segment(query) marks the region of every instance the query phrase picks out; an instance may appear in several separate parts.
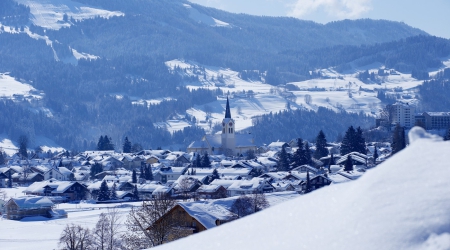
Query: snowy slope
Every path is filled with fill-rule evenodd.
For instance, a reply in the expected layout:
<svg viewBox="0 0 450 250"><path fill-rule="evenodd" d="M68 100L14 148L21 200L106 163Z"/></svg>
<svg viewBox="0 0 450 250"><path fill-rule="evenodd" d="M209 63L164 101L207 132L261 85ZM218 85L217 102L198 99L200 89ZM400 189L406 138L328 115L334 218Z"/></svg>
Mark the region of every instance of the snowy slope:
<svg viewBox="0 0 450 250"><path fill-rule="evenodd" d="M64 27L68 27L71 25L70 21L63 21L64 14L67 14L70 20L70 16L77 21L97 17L109 18L116 16L123 16L124 13L117 11L111 11L99 9L69 0L14 0L17 2L24 5L29 6L32 16L31 21L37 26L50 29L58 30Z"/></svg>
<svg viewBox="0 0 450 250"><path fill-rule="evenodd" d="M193 249L214 249L218 250L241 249L439 249L450 249L450 185L447 155L450 150L450 142L438 142L428 139L418 139L412 145L353 182L331 186L268 209L256 214L234 222L229 223L206 232L165 245L158 249L184 249L188 246Z"/></svg>
<svg viewBox="0 0 450 250"><path fill-rule="evenodd" d="M189 17L199 23L202 23L209 26L216 27L226 27L230 28L231 26L230 24L219 20L205 14L201 13L190 5L188 4L183 4L183 5L189 12Z"/></svg>

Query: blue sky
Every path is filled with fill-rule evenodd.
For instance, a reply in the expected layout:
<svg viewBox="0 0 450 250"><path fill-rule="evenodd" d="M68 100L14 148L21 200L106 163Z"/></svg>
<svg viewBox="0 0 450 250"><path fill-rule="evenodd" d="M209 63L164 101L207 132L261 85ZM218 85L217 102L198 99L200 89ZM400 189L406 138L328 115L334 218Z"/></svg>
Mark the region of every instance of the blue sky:
<svg viewBox="0 0 450 250"><path fill-rule="evenodd" d="M257 15L278 16L291 16L307 20L311 20L321 23L325 23L336 20L366 18L391 20L404 22L409 25L423 30L433 35L450 39L450 0L189 0L192 2L236 13L244 13Z"/></svg>

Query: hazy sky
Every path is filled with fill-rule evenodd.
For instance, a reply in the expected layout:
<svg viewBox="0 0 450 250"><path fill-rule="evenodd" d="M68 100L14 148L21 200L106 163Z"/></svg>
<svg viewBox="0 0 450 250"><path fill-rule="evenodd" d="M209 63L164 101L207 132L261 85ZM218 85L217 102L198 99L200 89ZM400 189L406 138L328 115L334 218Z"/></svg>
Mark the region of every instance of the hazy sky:
<svg viewBox="0 0 450 250"><path fill-rule="evenodd" d="M450 0L190 0L191 2L220 9L236 13L245 13L257 15L278 16L291 16L307 20L311 20L322 23L326 23L334 20L363 18L382 19L397 21L402 21L411 26L419 28L427 32L432 35L443 37L450 38Z"/></svg>

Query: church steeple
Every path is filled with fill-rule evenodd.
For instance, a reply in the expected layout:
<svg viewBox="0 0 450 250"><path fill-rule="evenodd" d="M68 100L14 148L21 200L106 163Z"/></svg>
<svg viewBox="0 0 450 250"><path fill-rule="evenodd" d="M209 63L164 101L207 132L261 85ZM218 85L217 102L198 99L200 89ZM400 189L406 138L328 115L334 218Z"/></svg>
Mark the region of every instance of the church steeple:
<svg viewBox="0 0 450 250"><path fill-rule="evenodd" d="M225 118L230 118L231 120L231 115L229 103L228 96L227 97L226 110L225 114Z"/></svg>

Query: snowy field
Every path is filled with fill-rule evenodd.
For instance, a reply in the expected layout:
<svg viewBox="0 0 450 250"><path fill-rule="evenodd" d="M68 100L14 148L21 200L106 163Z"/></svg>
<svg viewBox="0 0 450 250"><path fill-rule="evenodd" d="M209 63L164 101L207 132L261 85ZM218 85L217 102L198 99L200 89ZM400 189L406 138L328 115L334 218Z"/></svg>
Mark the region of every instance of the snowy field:
<svg viewBox="0 0 450 250"><path fill-rule="evenodd" d="M357 249L375 250L384 249L446 250L450 249L450 189L450 169L447 162L447 156L450 149L450 142L438 142L431 139L418 139L427 133L422 131L409 138L413 144L367 173L356 181L331 186L249 216L237 221L232 222L197 235L164 245L159 248L172 250L189 248L198 250L207 249L223 250L238 249Z"/></svg>
<svg viewBox="0 0 450 250"><path fill-rule="evenodd" d="M14 0L17 2L29 7L32 15L31 21L37 26L50 29L58 30L64 27L70 27L71 23L67 21L63 21L64 14L67 14L70 19L70 17L78 21L98 17L108 18L116 16L123 16L124 13L117 11L111 11L99 9L69 0Z"/></svg>
<svg viewBox="0 0 450 250"><path fill-rule="evenodd" d="M34 144L41 146L41 147L44 152L50 151L53 152L61 152L65 149L57 144L53 141L45 137L41 136L36 136ZM14 142L9 139L6 135L7 134L0 134L0 150L2 150L7 154L11 156L16 153L18 152L18 146L17 142Z"/></svg>
<svg viewBox="0 0 450 250"><path fill-rule="evenodd" d="M42 95L37 92L35 88L28 84L20 83L22 82L17 81L7 73L0 73L0 98L17 99L23 98L32 99L41 99Z"/></svg>

